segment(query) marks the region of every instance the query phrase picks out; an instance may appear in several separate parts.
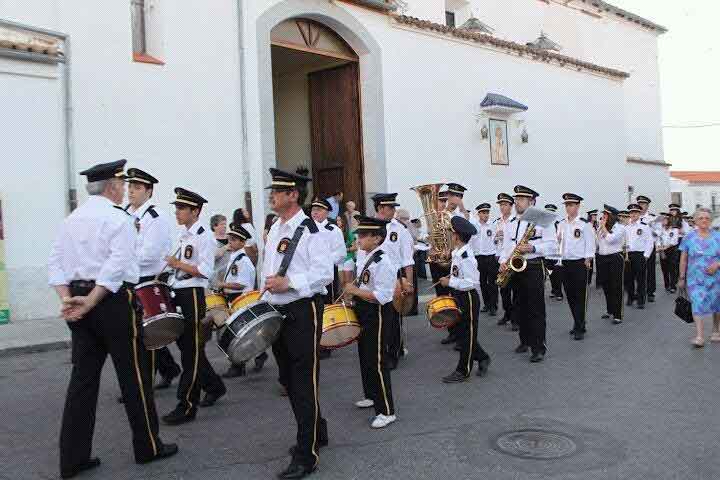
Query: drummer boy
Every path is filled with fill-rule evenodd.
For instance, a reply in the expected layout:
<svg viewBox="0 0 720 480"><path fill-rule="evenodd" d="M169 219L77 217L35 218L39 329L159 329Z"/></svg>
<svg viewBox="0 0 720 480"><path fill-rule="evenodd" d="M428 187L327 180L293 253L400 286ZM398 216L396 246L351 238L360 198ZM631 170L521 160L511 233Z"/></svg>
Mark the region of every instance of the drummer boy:
<svg viewBox="0 0 720 480"><path fill-rule="evenodd" d="M253 290L256 276L256 270L251 260L246 254L244 250L247 240L251 238L250 233L240 225L232 223L227 231L228 241L228 248L231 254L223 280L217 284L222 290L229 304L240 296ZM239 364L232 364L226 373L221 376L225 378L244 376L246 372L246 364L243 362ZM263 352L255 358L255 372L260 371L268 357L267 352Z"/></svg>
<svg viewBox="0 0 720 480"><path fill-rule="evenodd" d="M449 276L439 278L442 287L450 287L450 291L462 315L457 325L457 343L460 348L460 356L456 370L441 379L446 383L458 383L466 381L469 377L475 360L479 361L477 375L482 377L486 373L490 363L490 357L479 345L477 339L478 318L480 302L479 296L476 289L479 283L479 273L476 260L468 245L471 237L477 233L476 228L462 216L453 216L451 220L455 248L452 253L452 262Z"/></svg>
<svg viewBox="0 0 720 480"><path fill-rule="evenodd" d="M362 327L358 343L362 384L365 397L354 404L359 408L369 408L374 406L376 415L371 422L371 427L377 429L385 427L396 420L391 384L388 354L384 348L391 333L392 301L396 279L396 270L387 254L380 249L380 245L385 239L387 222L380 219L363 216L359 216L356 230L358 246L357 260L358 276L354 282L345 284L345 296L354 299L354 310Z"/></svg>

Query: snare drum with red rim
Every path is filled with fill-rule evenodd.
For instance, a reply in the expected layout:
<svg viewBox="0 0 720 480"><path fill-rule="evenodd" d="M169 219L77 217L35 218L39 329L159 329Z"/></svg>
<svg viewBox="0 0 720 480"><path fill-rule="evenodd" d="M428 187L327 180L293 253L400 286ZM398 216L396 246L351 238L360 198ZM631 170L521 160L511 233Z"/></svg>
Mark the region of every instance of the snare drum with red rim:
<svg viewBox="0 0 720 480"><path fill-rule="evenodd" d="M167 284L157 281L148 281L135 286L135 294L143 312L143 340L147 350L156 350L168 345L179 338L184 328L184 317L176 311L170 288Z"/></svg>

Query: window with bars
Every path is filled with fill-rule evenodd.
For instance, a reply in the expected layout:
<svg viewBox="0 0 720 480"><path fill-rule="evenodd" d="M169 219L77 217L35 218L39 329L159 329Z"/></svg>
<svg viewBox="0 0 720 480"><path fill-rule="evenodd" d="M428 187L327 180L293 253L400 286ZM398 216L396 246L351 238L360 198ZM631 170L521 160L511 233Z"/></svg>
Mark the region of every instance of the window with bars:
<svg viewBox="0 0 720 480"><path fill-rule="evenodd" d="M456 26L455 21L455 13L451 11L446 11L445 14L446 21L446 25L453 28Z"/></svg>
<svg viewBox="0 0 720 480"><path fill-rule="evenodd" d="M139 54L147 54L146 20L146 4L145 0L131 0L132 12L132 32L133 52Z"/></svg>

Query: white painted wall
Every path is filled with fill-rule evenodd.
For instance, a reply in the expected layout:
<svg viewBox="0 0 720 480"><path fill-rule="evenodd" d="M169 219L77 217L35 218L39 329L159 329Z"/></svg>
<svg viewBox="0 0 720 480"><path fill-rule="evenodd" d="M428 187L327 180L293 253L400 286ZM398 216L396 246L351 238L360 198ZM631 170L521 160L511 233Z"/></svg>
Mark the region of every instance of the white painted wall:
<svg viewBox="0 0 720 480"><path fill-rule="evenodd" d="M644 195L649 197L652 201L650 210L654 212L666 211L667 207L671 200L669 175L668 168L663 166L632 163L628 162L626 169L624 182L626 186L632 185L634 189L632 197L633 203L638 195Z"/></svg>

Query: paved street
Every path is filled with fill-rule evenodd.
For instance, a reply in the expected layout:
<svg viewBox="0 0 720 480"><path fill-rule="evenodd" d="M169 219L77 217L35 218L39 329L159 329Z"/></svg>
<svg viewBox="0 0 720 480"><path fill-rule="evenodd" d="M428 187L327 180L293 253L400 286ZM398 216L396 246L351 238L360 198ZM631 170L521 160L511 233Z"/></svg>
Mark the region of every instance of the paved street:
<svg viewBox="0 0 720 480"><path fill-rule="evenodd" d="M602 294L593 289L590 301L589 333L584 342L573 341L567 333L571 326L568 304L548 300L549 355L543 364L531 365L526 355L513 354L517 336L485 315L481 317L480 344L494 357L489 376L458 385L443 385L439 378L453 370L458 354L440 343L442 333L429 327L422 316L409 319L409 355L392 375L399 421L381 432L368 427L369 411L356 410L351 404L361 396L355 347L347 347L321 363L321 407L329 423L330 446L322 450L320 468L314 479L626 479L716 479L720 474L720 378L720 344L707 344L703 350L690 349L691 328L672 315L673 298L660 289L657 302L644 311L629 309L625 323L618 327L600 319ZM181 453L172 459L143 467L134 465L124 409L115 401L118 391L112 365L106 366L98 413L94 453L102 459L103 467L81 478L94 479L198 479L205 480L271 478L288 463L287 450L294 442L295 427L287 399L278 395L275 364L269 362L260 374L228 381L229 394L213 408L199 411L197 422L182 427L161 427L164 441L180 443ZM57 451L59 422L69 370L69 350L0 358L0 480L57 478ZM504 433L537 429L552 433L547 441L529 443L548 454L561 453L561 458L530 459L504 454L495 443L512 447L513 439L501 439ZM166 390L157 394L158 411L164 415L174 406L174 391ZM207 347L217 371L225 371L225 362L213 343Z"/></svg>

